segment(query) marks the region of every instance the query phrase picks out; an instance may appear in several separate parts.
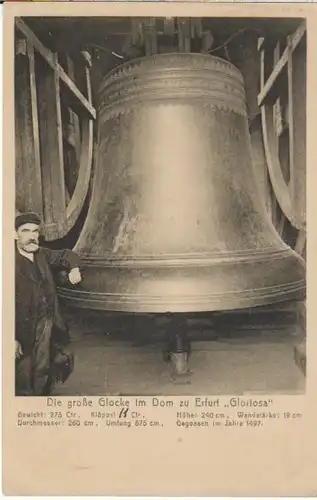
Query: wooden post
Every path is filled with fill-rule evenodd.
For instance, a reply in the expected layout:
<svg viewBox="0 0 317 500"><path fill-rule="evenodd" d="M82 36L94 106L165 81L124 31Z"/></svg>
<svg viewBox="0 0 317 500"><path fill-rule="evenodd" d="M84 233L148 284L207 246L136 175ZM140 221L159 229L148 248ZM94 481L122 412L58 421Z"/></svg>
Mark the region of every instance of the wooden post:
<svg viewBox="0 0 317 500"><path fill-rule="evenodd" d="M67 226L69 230L75 222L78 215L82 207L88 191L91 172L92 168L93 146L93 120L86 117L82 117L81 152L80 162L76 186L72 197L67 207L66 218L67 216ZM84 61L85 87L88 102L92 103L92 97L91 78L90 73L92 64L91 61L91 55L85 50L81 52Z"/></svg>
<svg viewBox="0 0 317 500"><path fill-rule="evenodd" d="M251 147L252 161L256 179L263 202L272 217L271 208L272 210L272 204L270 188L270 183L267 170L267 166L264 148L262 130L261 117L259 113L257 116L255 116L250 124L249 130L250 130Z"/></svg>
<svg viewBox="0 0 317 500"><path fill-rule="evenodd" d="M258 49L260 52L260 90L264 87L266 79L266 75L268 71L267 67L271 61L267 61L266 43L264 37L258 41ZM270 216L272 221L274 221L276 200L269 174L267 167L267 159L265 156L266 166L266 207ZM263 138L263 122L262 124L262 143L264 147ZM264 155L265 153L265 147L264 149Z"/></svg>
<svg viewBox="0 0 317 500"><path fill-rule="evenodd" d="M306 53L305 40L303 37L300 42L293 51L289 50L288 69L288 85L289 107L288 111L290 160L290 193L295 217L298 225L301 226L305 223L306 217Z"/></svg>
<svg viewBox="0 0 317 500"><path fill-rule="evenodd" d="M191 46L190 30L189 19L187 18L178 18L177 22L178 34L178 46L179 52L190 52Z"/></svg>
<svg viewBox="0 0 317 500"><path fill-rule="evenodd" d="M65 217L66 210L65 193L64 170L63 149L63 142L62 131L59 78L55 71L47 65L46 61L41 61L40 77L38 84L39 116L41 155L43 186L44 208L45 219L48 224L56 223L56 237L60 236L58 224L63 224Z"/></svg>
<svg viewBox="0 0 317 500"><path fill-rule="evenodd" d="M16 65L15 78L15 133L16 155L16 208L20 211L36 211L42 218L43 214L43 207L41 193L41 188L42 182L40 164L39 134L38 123L37 96L35 77L34 58L34 49L24 38L17 41L17 53L15 61Z"/></svg>
<svg viewBox="0 0 317 500"><path fill-rule="evenodd" d="M68 109L69 115L69 128L68 133L69 131L68 138L69 142L74 148L76 152L76 157L79 161L80 153L80 127L78 115L69 107ZM66 56L67 66L67 70L68 74L72 80L76 83L75 71L74 64L72 60L68 54Z"/></svg>
<svg viewBox="0 0 317 500"><path fill-rule="evenodd" d="M146 56L149 56L157 54L158 50L157 40L157 36L156 23L155 18L150 18L143 22L143 32L145 48L145 52Z"/></svg>
<svg viewBox="0 0 317 500"><path fill-rule="evenodd" d="M78 174L81 150L81 141L80 124L78 115L69 107L67 102L63 101L63 93L61 96L63 127L63 137L65 141L64 150L65 175L66 201L68 205L71 196L75 190ZM73 61L67 53L65 56L67 73L76 84L75 70Z"/></svg>

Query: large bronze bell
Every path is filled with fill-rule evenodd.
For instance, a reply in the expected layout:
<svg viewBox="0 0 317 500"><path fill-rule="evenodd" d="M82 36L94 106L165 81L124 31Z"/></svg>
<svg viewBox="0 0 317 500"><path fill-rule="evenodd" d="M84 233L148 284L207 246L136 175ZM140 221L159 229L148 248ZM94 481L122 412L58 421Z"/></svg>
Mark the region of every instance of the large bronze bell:
<svg viewBox="0 0 317 500"><path fill-rule="evenodd" d="M84 280L81 289L60 289L60 294L70 304L85 308L139 313L194 312L235 309L268 304L300 297L305 289L305 265L303 260L281 240L270 219L258 192L253 168L243 80L239 71L230 63L209 55L176 53L143 58L124 64L106 76L100 90L98 133L98 147L91 201L87 218L75 249L84 259Z"/></svg>

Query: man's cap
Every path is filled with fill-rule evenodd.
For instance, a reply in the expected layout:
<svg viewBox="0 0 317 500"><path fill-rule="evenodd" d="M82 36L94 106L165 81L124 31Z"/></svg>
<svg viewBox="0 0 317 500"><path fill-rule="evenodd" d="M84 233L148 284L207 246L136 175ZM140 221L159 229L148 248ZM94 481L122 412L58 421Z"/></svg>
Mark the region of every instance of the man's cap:
<svg viewBox="0 0 317 500"><path fill-rule="evenodd" d="M42 221L38 214L34 212L29 212L25 213L22 213L17 215L15 219L15 229L17 229L23 225L26 224L33 223L31 224L41 225Z"/></svg>

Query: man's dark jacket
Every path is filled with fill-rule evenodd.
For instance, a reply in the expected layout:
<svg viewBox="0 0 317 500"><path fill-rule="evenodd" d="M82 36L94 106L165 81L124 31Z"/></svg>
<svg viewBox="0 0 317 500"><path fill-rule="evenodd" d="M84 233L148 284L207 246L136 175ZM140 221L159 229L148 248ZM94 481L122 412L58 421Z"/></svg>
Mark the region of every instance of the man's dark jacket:
<svg viewBox="0 0 317 500"><path fill-rule="evenodd" d="M16 248L15 271L15 338L21 345L23 354L27 356L31 354L34 344L36 327L43 290L39 283L28 270L29 262ZM45 288L47 303L50 309L54 325L59 331L67 331L66 326L60 312L54 280L54 270L63 270L70 271L71 269L79 266L79 258L75 253L69 250L53 250L45 248L41 248L33 254Z"/></svg>

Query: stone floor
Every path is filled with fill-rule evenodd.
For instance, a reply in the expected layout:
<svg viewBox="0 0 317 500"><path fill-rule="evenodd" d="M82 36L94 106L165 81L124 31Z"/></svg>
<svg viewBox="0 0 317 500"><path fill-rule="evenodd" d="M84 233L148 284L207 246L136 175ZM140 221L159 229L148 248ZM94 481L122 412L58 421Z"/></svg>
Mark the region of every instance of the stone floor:
<svg viewBox="0 0 317 500"><path fill-rule="evenodd" d="M191 374L185 383L175 382L172 376L170 363L164 362L160 342L154 342L143 345L137 345L128 339L121 339L115 335L77 326L72 327L72 343L75 354L75 371L64 385L56 387L53 392L57 395L73 396L80 395L178 395L185 394L189 395L204 394L212 395L262 393L297 394L305 391L305 378L294 360L294 347L299 340L292 332L271 331L265 335L258 332L240 332L238 336L229 334L215 340L193 342L190 363Z"/></svg>

